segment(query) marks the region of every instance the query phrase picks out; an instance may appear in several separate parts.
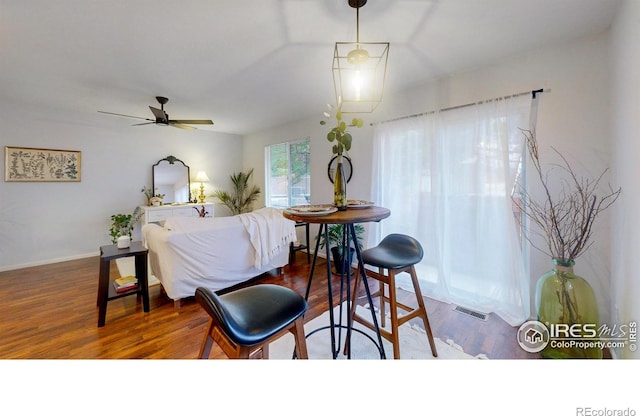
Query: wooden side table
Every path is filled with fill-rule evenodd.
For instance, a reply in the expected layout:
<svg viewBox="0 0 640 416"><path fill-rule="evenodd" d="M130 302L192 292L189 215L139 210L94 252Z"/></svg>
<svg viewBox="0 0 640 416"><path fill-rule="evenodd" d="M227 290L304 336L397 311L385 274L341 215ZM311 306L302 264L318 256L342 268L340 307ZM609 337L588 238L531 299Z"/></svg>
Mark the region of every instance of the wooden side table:
<svg viewBox="0 0 640 416"><path fill-rule="evenodd" d="M148 269L147 271L148 257L148 249L139 241L135 241L131 243L129 248L120 249L115 245L100 246L100 266L97 305L99 308L98 327L104 326L106 315L107 303L112 300L132 295L137 295L141 294L143 298L143 308L144 312L149 312ZM138 288L127 292L117 293L110 281L110 265L112 260L131 256L135 257L135 271L138 282Z"/></svg>
<svg viewBox="0 0 640 416"><path fill-rule="evenodd" d="M290 242L289 259L289 265L293 265L295 258L295 252L302 250L307 250L307 261L310 262L311 260L309 240L310 240L309 233L309 223L305 222L296 221L295 227L305 227L306 240L306 244L301 244L295 245L294 242Z"/></svg>

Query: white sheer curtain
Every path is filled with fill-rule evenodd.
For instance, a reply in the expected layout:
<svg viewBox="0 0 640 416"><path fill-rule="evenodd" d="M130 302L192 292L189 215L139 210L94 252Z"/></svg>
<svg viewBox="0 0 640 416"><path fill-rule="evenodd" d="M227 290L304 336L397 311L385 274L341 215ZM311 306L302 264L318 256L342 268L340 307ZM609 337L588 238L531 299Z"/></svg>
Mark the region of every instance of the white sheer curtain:
<svg viewBox="0 0 640 416"><path fill-rule="evenodd" d="M519 128L529 128L531 97L527 95L489 101L484 103L383 123L376 126L374 134L374 161L373 196L376 203L391 210L391 216L379 223L371 237L377 241L391 233L404 233L417 238L423 246L426 255L417 270L424 293L430 297L487 313L494 312L511 325L517 325L528 319L530 312L529 283L522 260L521 243L512 207L511 195L524 147L523 135Z"/></svg>

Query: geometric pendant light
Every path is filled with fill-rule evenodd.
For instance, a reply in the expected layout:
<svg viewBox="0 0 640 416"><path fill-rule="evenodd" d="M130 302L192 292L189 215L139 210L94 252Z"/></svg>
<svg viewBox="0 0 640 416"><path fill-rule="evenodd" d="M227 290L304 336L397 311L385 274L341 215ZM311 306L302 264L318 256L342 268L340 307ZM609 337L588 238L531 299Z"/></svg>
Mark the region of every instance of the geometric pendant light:
<svg viewBox="0 0 640 416"><path fill-rule="evenodd" d="M341 108L343 113L371 113L381 101L384 87L389 48L389 42L360 42L359 33L359 9L366 4L367 0L348 0L348 4L356 10L356 42L335 42L333 65L333 76L336 99Z"/></svg>

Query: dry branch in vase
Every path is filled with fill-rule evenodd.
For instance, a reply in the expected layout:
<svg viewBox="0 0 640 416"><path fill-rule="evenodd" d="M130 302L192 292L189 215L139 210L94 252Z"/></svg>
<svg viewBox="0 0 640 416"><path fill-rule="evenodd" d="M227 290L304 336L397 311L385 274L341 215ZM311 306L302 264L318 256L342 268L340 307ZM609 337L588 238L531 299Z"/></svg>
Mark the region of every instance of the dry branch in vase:
<svg viewBox="0 0 640 416"><path fill-rule="evenodd" d="M614 191L610 185L606 194L599 194L598 190L601 181L608 170L606 168L599 176L591 178L578 177L566 158L554 148L551 149L561 158L562 163L551 165L553 169L544 170L541 163L535 133L527 130L523 130L532 163L543 189L543 198L535 199L526 189L520 189L520 196L512 199L522 213L523 212L536 227L531 230L533 234L543 237L548 245L546 249L538 247L532 240L530 235L525 236L533 247L557 259L574 260L590 247L592 229L595 219L615 202L621 193L621 187ZM561 184L560 190L553 197L552 192L552 182ZM554 169L559 170L559 178L553 178L551 174Z"/></svg>

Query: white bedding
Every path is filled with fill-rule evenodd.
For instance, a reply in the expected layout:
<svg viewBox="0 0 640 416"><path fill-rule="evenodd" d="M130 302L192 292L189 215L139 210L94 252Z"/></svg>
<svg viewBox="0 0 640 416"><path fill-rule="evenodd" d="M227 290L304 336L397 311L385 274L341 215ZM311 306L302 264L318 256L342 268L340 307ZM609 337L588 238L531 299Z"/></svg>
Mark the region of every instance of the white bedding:
<svg viewBox="0 0 640 416"><path fill-rule="evenodd" d="M254 267L259 268L268 263L271 259L289 248L289 243L295 241L296 237L295 230L295 224L292 228L293 221L284 218L281 211L273 208L265 208L246 214L238 216L245 228L249 236L250 241L255 251L255 256Z"/></svg>
<svg viewBox="0 0 640 416"><path fill-rule="evenodd" d="M295 239L295 223L283 217L281 211L268 207L254 212L262 218L270 218L269 222L261 225L262 233L267 232L273 234L264 241L278 241L279 249L267 248L268 253L261 249L258 255L253 245L261 238L251 238L242 218L251 214L217 218L175 217L167 219L163 227L156 224L147 224L142 229L143 237L149 249L150 272L160 280L168 296L173 300L177 300L194 295L197 287L206 287L214 291L226 288L253 278L263 273L286 265L288 261L288 244ZM257 231L259 225L253 224Z"/></svg>

